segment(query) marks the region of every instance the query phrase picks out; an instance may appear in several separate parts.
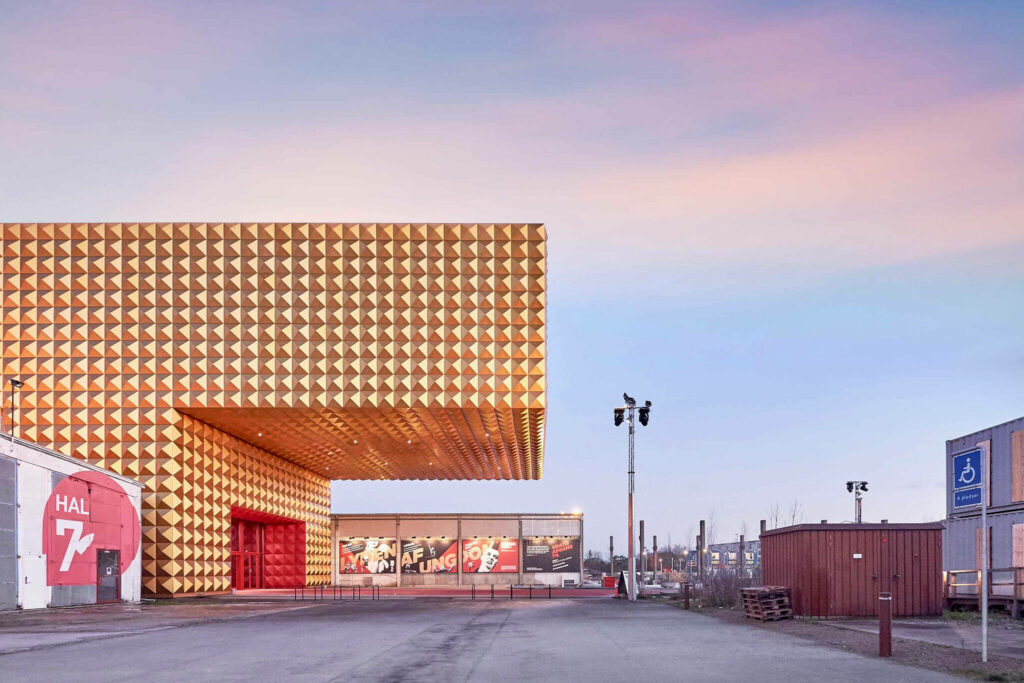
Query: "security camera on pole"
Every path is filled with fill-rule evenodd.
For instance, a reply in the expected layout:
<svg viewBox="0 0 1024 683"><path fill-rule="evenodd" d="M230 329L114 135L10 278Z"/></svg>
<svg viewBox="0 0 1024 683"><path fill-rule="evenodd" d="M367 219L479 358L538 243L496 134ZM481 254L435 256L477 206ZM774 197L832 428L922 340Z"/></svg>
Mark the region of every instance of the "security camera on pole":
<svg viewBox="0 0 1024 683"><path fill-rule="evenodd" d="M868 492L868 481L847 481L846 485L848 492L853 492L855 495L855 522L859 524L862 522L862 492Z"/></svg>
<svg viewBox="0 0 1024 683"><path fill-rule="evenodd" d="M648 424L652 401L646 401L644 406L637 408L636 400L624 393L625 405L614 409L614 426L620 426L625 420L628 424L628 556L628 569L627 586L628 600L636 601L633 524L634 465L634 442L635 418L639 417L640 424L644 426Z"/></svg>

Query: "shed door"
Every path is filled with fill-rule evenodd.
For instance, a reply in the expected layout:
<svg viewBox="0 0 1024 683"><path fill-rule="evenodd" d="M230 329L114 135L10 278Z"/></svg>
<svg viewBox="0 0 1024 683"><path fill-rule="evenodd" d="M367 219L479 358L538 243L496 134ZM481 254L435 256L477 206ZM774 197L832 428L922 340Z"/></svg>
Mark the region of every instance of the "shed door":
<svg viewBox="0 0 1024 683"><path fill-rule="evenodd" d="M874 616L877 612L878 582L878 559L877 538L874 532L853 529L829 533L828 554L828 565L830 569L828 616Z"/></svg>
<svg viewBox="0 0 1024 683"><path fill-rule="evenodd" d="M105 549L97 549L97 590L96 603L120 602L120 563L119 550Z"/></svg>
<svg viewBox="0 0 1024 683"><path fill-rule="evenodd" d="M922 530L903 530L890 534L891 543L890 554L891 559L890 582L893 599L893 617L940 615L943 607L941 568L941 537L938 533Z"/></svg>

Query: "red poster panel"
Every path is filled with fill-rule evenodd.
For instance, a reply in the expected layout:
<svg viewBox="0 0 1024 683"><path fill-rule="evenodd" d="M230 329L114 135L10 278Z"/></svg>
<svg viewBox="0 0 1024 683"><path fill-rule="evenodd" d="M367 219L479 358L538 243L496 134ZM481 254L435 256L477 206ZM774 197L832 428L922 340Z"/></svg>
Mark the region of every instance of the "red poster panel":
<svg viewBox="0 0 1024 683"><path fill-rule="evenodd" d="M43 551L46 555L47 586L96 584L96 550L119 550L119 572L123 574L136 556L140 542L140 526L139 515L128 496L115 480L103 473L91 471L83 471L62 479L53 490L44 508L43 529Z"/></svg>
<svg viewBox="0 0 1024 683"><path fill-rule="evenodd" d="M390 538L375 539L371 538L352 538L341 540L339 552L339 571L343 574L391 574L396 572L396 539Z"/></svg>
<svg viewBox="0 0 1024 683"><path fill-rule="evenodd" d="M519 553L518 540L498 537L483 537L463 541L462 558L463 573L517 573L519 564Z"/></svg>
<svg viewBox="0 0 1024 683"><path fill-rule="evenodd" d="M452 573L457 572L457 543L455 539L426 537L422 538L403 540L401 562L402 574Z"/></svg>

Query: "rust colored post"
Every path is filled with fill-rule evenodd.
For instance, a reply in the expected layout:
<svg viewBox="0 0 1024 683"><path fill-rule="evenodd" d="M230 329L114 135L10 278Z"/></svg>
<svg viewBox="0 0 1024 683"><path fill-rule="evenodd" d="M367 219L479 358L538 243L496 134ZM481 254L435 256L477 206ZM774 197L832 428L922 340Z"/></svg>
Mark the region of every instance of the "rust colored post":
<svg viewBox="0 0 1024 683"><path fill-rule="evenodd" d="M892 657L892 640L891 633L892 611L892 598L891 593L881 592L879 595L879 657Z"/></svg>
<svg viewBox="0 0 1024 683"><path fill-rule="evenodd" d="M652 543L653 549L653 556L652 560L654 574L656 578L660 570L658 563L658 553L657 536L653 534L653 539Z"/></svg>
<svg viewBox="0 0 1024 683"><path fill-rule="evenodd" d="M744 564L745 542L744 535L739 535L739 546L737 570L737 575L742 578L745 578L745 562Z"/></svg>
<svg viewBox="0 0 1024 683"><path fill-rule="evenodd" d="M609 545L610 555L610 569L609 574L614 577L615 576L614 569L614 537L610 535Z"/></svg>
<svg viewBox="0 0 1024 683"><path fill-rule="evenodd" d="M704 570L705 532L705 520L700 520L699 526L700 530L699 536L698 559L697 558L698 566L698 576L699 580L703 581L704 575Z"/></svg>
<svg viewBox="0 0 1024 683"><path fill-rule="evenodd" d="M684 608L689 611L690 608L690 585L687 581L684 585Z"/></svg>
<svg viewBox="0 0 1024 683"><path fill-rule="evenodd" d="M639 525L640 566L640 575L639 588L642 593L645 583L646 559L647 559L645 543L645 520L640 520Z"/></svg>

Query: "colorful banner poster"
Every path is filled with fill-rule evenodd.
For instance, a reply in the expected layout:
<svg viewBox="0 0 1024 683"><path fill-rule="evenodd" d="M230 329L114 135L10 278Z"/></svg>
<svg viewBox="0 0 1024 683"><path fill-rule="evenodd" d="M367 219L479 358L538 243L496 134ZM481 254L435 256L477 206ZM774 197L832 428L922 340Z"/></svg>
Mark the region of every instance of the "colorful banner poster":
<svg viewBox="0 0 1024 683"><path fill-rule="evenodd" d="M462 572L467 573L517 573L519 564L518 557L518 540L498 537L482 537L463 541L462 558Z"/></svg>
<svg viewBox="0 0 1024 683"><path fill-rule="evenodd" d="M537 537L526 540L524 559L524 572L578 572L580 567L579 538L570 538Z"/></svg>
<svg viewBox="0 0 1024 683"><path fill-rule="evenodd" d="M351 538L340 540L339 571L343 574L391 574L396 572L396 540L392 538L375 539L371 538Z"/></svg>
<svg viewBox="0 0 1024 683"><path fill-rule="evenodd" d="M457 573L457 541L453 538L424 537L419 539L407 539L402 541L401 570L403 574L453 573Z"/></svg>

